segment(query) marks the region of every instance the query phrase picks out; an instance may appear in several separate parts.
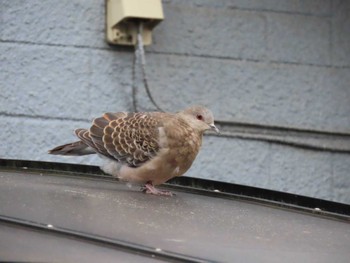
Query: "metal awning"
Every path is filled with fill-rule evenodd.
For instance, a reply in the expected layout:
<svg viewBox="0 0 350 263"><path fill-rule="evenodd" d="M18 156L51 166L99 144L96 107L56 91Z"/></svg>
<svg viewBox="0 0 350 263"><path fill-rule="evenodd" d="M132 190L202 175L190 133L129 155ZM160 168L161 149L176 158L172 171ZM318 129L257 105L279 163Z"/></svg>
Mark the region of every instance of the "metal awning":
<svg viewBox="0 0 350 263"><path fill-rule="evenodd" d="M8 160L0 160L0 259L7 261L112 262L146 262L159 261L186 262L328 262L347 262L350 257L350 206L343 204L262 189L186 177L178 178L163 187L175 192L175 197L162 197L142 194L137 186L129 188L125 184L101 173L97 167L78 165Z"/></svg>

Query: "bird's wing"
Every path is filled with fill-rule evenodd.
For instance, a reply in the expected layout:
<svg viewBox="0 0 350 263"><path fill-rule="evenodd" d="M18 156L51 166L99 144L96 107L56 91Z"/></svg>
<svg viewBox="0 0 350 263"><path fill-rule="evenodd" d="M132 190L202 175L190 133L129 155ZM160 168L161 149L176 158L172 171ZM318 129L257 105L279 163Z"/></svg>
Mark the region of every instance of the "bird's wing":
<svg viewBox="0 0 350 263"><path fill-rule="evenodd" d="M126 164L132 167L136 167L146 162L156 155L160 148L159 137L159 128L162 127L162 113L121 113L106 113L101 117L94 119L93 124L88 131L77 133L78 137L91 147L92 147L99 153L110 158Z"/></svg>

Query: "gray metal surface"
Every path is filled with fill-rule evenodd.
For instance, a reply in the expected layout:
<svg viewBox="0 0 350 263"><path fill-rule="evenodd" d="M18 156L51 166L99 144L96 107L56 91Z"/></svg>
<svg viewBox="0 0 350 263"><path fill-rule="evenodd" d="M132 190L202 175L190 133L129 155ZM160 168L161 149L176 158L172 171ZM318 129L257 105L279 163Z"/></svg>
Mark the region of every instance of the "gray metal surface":
<svg viewBox="0 0 350 263"><path fill-rule="evenodd" d="M160 261L150 258L143 257L145 256L133 254L108 247L102 245L98 245L48 233L41 232L24 228L0 224L0 257L1 261L32 262L89 262L93 263L100 262L158 262Z"/></svg>
<svg viewBox="0 0 350 263"><path fill-rule="evenodd" d="M178 191L176 197L160 197L141 194L137 187L129 188L124 184L107 180L99 180L80 177L73 174L42 174L24 170L10 172L0 171L0 214L53 226L82 232L141 245L152 248L156 251L167 251L212 261L233 262L347 262L350 257L350 230L349 223L323 218L318 216L251 202L232 199L218 198ZM9 250L10 245L23 245L18 238L12 237L11 244L3 238L0 239L0 255L6 255L7 260L22 260L16 256L16 250ZM90 247L80 244L82 251L94 249L100 251L94 255L102 260L114 254L107 248ZM26 230L16 230L18 234L29 240L30 235L42 241L38 233L31 233ZM0 234L9 234L9 229L0 224ZM120 256L129 257L121 252L115 251ZM62 249L68 254L73 252L69 249ZM38 255L45 252L38 250Z"/></svg>

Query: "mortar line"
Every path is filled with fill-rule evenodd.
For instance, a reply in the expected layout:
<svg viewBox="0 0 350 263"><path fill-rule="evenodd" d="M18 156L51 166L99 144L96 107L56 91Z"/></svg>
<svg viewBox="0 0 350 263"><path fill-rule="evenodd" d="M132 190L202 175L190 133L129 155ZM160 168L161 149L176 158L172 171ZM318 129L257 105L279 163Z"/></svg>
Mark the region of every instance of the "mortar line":
<svg viewBox="0 0 350 263"><path fill-rule="evenodd" d="M279 14L292 15L296 15L308 17L313 17L322 18L329 17L331 13L319 14L307 12L306 13L298 11L297 11L275 10L266 8L258 8L260 9L254 8L241 7L229 6L217 6L203 5L199 6L193 5L186 5L196 8L210 8L218 10L219 9L227 10L231 10L247 12L268 13ZM163 2L164 5L173 6L181 6L184 4L180 4L168 2Z"/></svg>
<svg viewBox="0 0 350 263"><path fill-rule="evenodd" d="M281 65L304 66L320 68L343 69L350 69L350 65L348 66L341 66L328 64L320 65L322 64L304 63L289 61L284 61L259 59L247 58L233 57L198 54L193 54L174 52L170 52L151 50L147 50L147 54L162 55L166 55L184 57L189 57L209 59L213 59L230 61L239 62L246 62L276 65ZM51 47L72 48L91 50L109 51L120 52L129 52L131 55L132 47L96 47L80 45L66 45L62 44L42 43L37 43L29 41L3 40L0 40L0 43L8 43L29 45L36 46L47 46Z"/></svg>
<svg viewBox="0 0 350 263"><path fill-rule="evenodd" d="M225 60L243 62L250 62L259 64L284 65L300 66L304 66L321 68L340 69L350 69L350 66L346 66L326 65L322 65L310 63L304 63L288 61L266 60L261 60L248 58L242 59L244 58L227 57L215 56L211 55L191 54L184 54L173 52L152 51L148 51L148 54L163 55L179 56L184 57L208 58L214 59Z"/></svg>
<svg viewBox="0 0 350 263"><path fill-rule="evenodd" d="M70 121L75 121L86 122L90 123L91 121L92 120L82 118L78 118L60 117L54 117L42 115L38 115L20 114L14 113L0 112L0 116L12 118L26 118L30 119L47 120L51 120Z"/></svg>

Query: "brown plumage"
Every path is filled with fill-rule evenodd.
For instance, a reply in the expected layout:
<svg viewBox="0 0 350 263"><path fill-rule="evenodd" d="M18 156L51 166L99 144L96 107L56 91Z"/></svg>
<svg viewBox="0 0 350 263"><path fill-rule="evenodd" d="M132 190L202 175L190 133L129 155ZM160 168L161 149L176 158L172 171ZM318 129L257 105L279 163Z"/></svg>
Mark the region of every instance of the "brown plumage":
<svg viewBox="0 0 350 263"><path fill-rule="evenodd" d="M191 166L199 151L204 131L211 129L218 131L214 124L213 114L207 109L201 106L193 106L177 113L146 112L132 113L119 112L115 113L106 113L101 117L94 119L93 123L89 130L85 129L76 129L75 133L80 141L59 146L49 151L50 154L65 155L83 155L96 153L107 159L106 164L101 167L105 172L126 181L145 184L145 192L160 195L170 195L172 193L155 189L153 185L160 185L173 177L183 175Z"/></svg>

